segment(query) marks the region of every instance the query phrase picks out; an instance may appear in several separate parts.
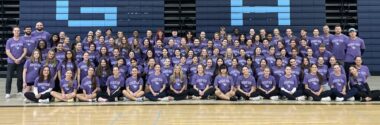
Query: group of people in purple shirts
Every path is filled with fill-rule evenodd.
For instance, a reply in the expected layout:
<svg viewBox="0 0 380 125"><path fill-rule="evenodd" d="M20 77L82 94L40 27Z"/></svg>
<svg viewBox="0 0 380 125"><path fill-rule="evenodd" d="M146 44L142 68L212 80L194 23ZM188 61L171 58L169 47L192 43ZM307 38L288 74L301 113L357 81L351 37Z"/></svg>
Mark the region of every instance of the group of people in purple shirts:
<svg viewBox="0 0 380 125"><path fill-rule="evenodd" d="M6 46L7 61L6 98L10 98L12 79L15 70L18 76L17 83L18 94L24 95L26 102L81 101L88 102L141 101L147 100L154 101L164 101L194 99L211 99L235 101L240 100L260 100L265 99L278 100L349 101L367 101L380 100L380 91L370 89L366 81L370 75L368 67L364 65L361 57L365 49L364 41L357 36L357 30L353 28L349 29L349 36L342 34L342 29L339 25L335 26L335 34L330 34L329 26L323 26L322 34L317 27L309 35L304 28L297 37L290 28L285 30L285 34L281 34L279 29L273 29L273 33L267 33L266 29L261 29L257 34L252 27L246 35L236 28L229 34L223 26L208 39L206 32L200 32L197 38L192 32L187 32L185 36L180 37L177 30L172 30L171 36L165 36L163 31L158 29L154 36L152 30L147 30L145 35L141 35L136 29L129 38L121 30L114 36L112 29L106 29L104 35L101 30L91 31L83 38L79 34L73 38L68 37L63 31L58 34L51 34L44 30L43 22L37 22L33 32L31 26L24 27L24 36L20 35L20 27L13 27L14 36L7 41Z"/></svg>

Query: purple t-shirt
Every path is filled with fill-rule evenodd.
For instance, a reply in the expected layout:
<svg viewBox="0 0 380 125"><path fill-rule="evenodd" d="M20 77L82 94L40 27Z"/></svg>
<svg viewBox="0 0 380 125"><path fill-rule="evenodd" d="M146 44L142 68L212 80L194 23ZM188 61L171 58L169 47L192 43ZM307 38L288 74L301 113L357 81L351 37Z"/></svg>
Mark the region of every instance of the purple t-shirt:
<svg viewBox="0 0 380 125"><path fill-rule="evenodd" d="M160 91L164 86L164 85L168 84L167 77L163 74L162 73L159 75L153 74L149 76L147 81L147 85L150 85L154 92L156 92L156 93Z"/></svg>
<svg viewBox="0 0 380 125"><path fill-rule="evenodd" d="M82 79L88 75L88 71L89 67L86 62L82 62L84 61L80 62L78 65L79 70L80 68L80 79ZM91 62L90 62L90 66L96 66Z"/></svg>
<svg viewBox="0 0 380 125"><path fill-rule="evenodd" d="M97 88L93 88L92 83L93 85L91 78L87 77L84 77L81 82L81 83L80 87L84 90L82 91L85 91L87 95L89 95ZM96 86L98 87L100 86L100 82L98 78L99 77L95 77Z"/></svg>
<svg viewBox="0 0 380 125"><path fill-rule="evenodd" d="M65 62L60 63L59 67L58 65L58 71L59 69L61 73L61 77L62 79L66 77L65 76L66 71L70 70L73 71L73 75L75 75L76 69L74 69L74 63L70 61L69 60L66 64Z"/></svg>
<svg viewBox="0 0 380 125"><path fill-rule="evenodd" d="M56 59L61 62L65 59L65 51L57 51L56 54Z"/></svg>
<svg viewBox="0 0 380 125"><path fill-rule="evenodd" d="M352 38L348 39L347 45L347 49L345 57L345 62L354 62L355 57L360 56L362 55L361 50L361 49L365 49L366 48L364 42L361 38L351 39Z"/></svg>
<svg viewBox="0 0 380 125"><path fill-rule="evenodd" d="M342 91L347 82L346 81L346 75L344 74L340 74L342 75L338 76L333 73L331 75L330 73L329 80L329 84L330 86L334 86L339 92L343 92Z"/></svg>
<svg viewBox="0 0 380 125"><path fill-rule="evenodd" d="M267 91L268 91L274 87L276 87L276 82L274 77L270 75L268 78L267 78L263 76L265 75L261 76L258 78L257 85L261 87L263 89Z"/></svg>
<svg viewBox="0 0 380 125"><path fill-rule="evenodd" d="M143 82L142 78L136 78L132 76L128 78L127 78L125 82L126 87L129 87L129 90L133 92L134 92L138 91L143 84Z"/></svg>
<svg viewBox="0 0 380 125"><path fill-rule="evenodd" d="M17 59L21 57L23 53L23 49L25 48L24 44L24 40L20 38L17 42L14 38L9 38L6 43L6 50L10 50L10 52L14 57L15 58ZM11 63L15 63L12 59L8 57L7 60L7 62L11 64Z"/></svg>
<svg viewBox="0 0 380 125"><path fill-rule="evenodd" d="M317 92L320 90L321 86L319 83L319 80L317 76L318 75L306 74L304 78L303 82L305 85L309 85L308 86L312 91Z"/></svg>
<svg viewBox="0 0 380 125"><path fill-rule="evenodd" d="M310 46L314 52L318 51L319 49L320 44L324 43L323 42L323 38L318 36L319 37L310 37Z"/></svg>
<svg viewBox="0 0 380 125"><path fill-rule="evenodd" d="M347 46L348 37L345 35L342 34L338 36L336 35L335 34L331 41L330 45L332 49L331 50L332 54L338 59L336 60L343 60L345 57L345 50Z"/></svg>
<svg viewBox="0 0 380 125"><path fill-rule="evenodd" d="M290 91L295 88L297 89L298 85L298 80L296 76L292 75L291 76L290 78L289 78L284 75L280 78L279 83L279 87L282 88L286 89L286 90Z"/></svg>
<svg viewBox="0 0 380 125"><path fill-rule="evenodd" d="M241 89L245 92L250 92L252 88L252 87L256 87L257 86L256 81L254 77L250 75L248 77L244 77L244 75L240 75L238 79L237 78L236 87Z"/></svg>
<svg viewBox="0 0 380 125"><path fill-rule="evenodd" d="M216 77L214 81L214 86L217 86L223 93L227 93L228 92L233 88L234 84L234 82L231 76L223 76L220 75L216 76Z"/></svg>
<svg viewBox="0 0 380 125"><path fill-rule="evenodd" d="M367 78L372 75L370 73L369 71L369 68L367 66L363 65L358 69L359 73L360 74L361 74L365 76Z"/></svg>
<svg viewBox="0 0 380 125"><path fill-rule="evenodd" d="M35 87L37 87L38 91L38 93L44 92L45 91L49 89L49 88L53 89L55 85L54 81L55 82L53 79L49 80L44 80L40 82L39 81L39 77L37 77L34 82Z"/></svg>
<svg viewBox="0 0 380 125"><path fill-rule="evenodd" d="M78 87L78 84L76 80L74 80L73 79L72 84L71 88L69 85L69 81L65 80L67 79L62 79L60 82L60 86L63 90L65 93L66 94L68 94L74 92L74 89L75 91Z"/></svg>
<svg viewBox="0 0 380 125"><path fill-rule="evenodd" d="M25 54L29 57L31 56L33 51L34 51L35 48L36 50L37 42L34 38L33 38L30 36L23 36L20 38L24 40L24 45L26 49L27 47L27 54Z"/></svg>
<svg viewBox="0 0 380 125"><path fill-rule="evenodd" d="M124 76L123 78L120 74L118 78L114 78L116 77L113 75L111 76L109 76L107 80L106 84L110 90L111 94L113 93L122 87L126 86L125 85L125 81Z"/></svg>
<svg viewBox="0 0 380 125"><path fill-rule="evenodd" d="M50 33L45 31L40 31L42 32L37 31L33 31L31 35L33 39L36 39L37 41L41 39L46 41L47 43L47 48L50 48L52 44L50 41Z"/></svg>
<svg viewBox="0 0 380 125"><path fill-rule="evenodd" d="M367 78L365 77L366 76L359 73L357 77L350 76L349 78L349 82L350 86L357 85L361 86L367 83Z"/></svg>
<svg viewBox="0 0 380 125"><path fill-rule="evenodd" d="M272 73L275 78L276 82L280 82L279 81L281 77L282 76L285 74L284 70L285 72L285 67L281 66L282 67L274 66L271 68Z"/></svg>
<svg viewBox="0 0 380 125"><path fill-rule="evenodd" d="M210 76L205 74L202 76L201 76L198 74L194 74L191 79L191 84L202 91L208 86L206 85L211 85L211 81Z"/></svg>
<svg viewBox="0 0 380 125"><path fill-rule="evenodd" d="M54 77L57 73L58 67L60 66L60 62L58 61L57 60L56 64L52 63L48 63L48 65L46 62L46 60L41 63L44 67L46 64L49 68L50 70L51 77Z"/></svg>
<svg viewBox="0 0 380 125"><path fill-rule="evenodd" d="M177 91L179 91L185 86L187 86L187 78L181 78L183 79L179 78L177 78L173 81L169 81L171 82L171 86Z"/></svg>
<svg viewBox="0 0 380 125"><path fill-rule="evenodd" d="M24 69L27 69L26 76L26 80L24 80L28 83L30 83L34 82L35 78L38 77L40 68L42 67L41 63L37 61L35 61L32 63L33 62L29 59L28 59L25 64L24 67Z"/></svg>

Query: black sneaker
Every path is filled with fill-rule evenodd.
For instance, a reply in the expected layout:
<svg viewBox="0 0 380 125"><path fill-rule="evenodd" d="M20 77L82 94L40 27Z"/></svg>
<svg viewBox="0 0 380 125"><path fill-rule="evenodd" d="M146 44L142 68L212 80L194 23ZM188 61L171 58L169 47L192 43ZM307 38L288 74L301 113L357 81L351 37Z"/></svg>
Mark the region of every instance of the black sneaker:
<svg viewBox="0 0 380 125"><path fill-rule="evenodd" d="M237 101L239 99L235 96L231 96L233 97L230 97L230 101Z"/></svg>

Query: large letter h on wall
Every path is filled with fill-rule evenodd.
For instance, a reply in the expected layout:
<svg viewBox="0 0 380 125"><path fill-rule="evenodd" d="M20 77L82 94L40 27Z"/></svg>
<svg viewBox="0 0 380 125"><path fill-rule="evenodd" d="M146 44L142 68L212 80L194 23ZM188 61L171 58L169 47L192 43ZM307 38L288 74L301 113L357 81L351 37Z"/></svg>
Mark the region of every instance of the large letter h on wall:
<svg viewBox="0 0 380 125"><path fill-rule="evenodd" d="M278 6L252 6L254 7L243 6L243 0L231 0L231 25L234 26L243 26L243 13L278 13L278 25L290 25L291 20L290 17L290 0L278 0Z"/></svg>

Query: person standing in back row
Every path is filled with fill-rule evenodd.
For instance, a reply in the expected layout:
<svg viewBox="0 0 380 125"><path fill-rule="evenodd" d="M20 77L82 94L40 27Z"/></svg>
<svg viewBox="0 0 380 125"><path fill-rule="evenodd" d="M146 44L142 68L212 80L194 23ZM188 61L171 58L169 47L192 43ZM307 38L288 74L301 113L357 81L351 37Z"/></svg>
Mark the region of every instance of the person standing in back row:
<svg viewBox="0 0 380 125"><path fill-rule="evenodd" d="M17 89L19 94L21 95L22 93L22 81L23 83L22 76L23 66L25 61L24 57L26 56L27 50L25 46L24 45L24 40L20 38L20 28L18 27L13 27L13 37L7 40L6 45L6 52L8 65L7 66L6 89L6 93L5 97L6 99L10 98L12 79L15 69L17 73Z"/></svg>
<svg viewBox="0 0 380 125"><path fill-rule="evenodd" d="M348 71L350 66L355 64L355 58L357 57L361 57L364 53L366 46L365 48L364 40L358 37L357 36L357 30L354 28L350 28L349 31L349 38L347 44L347 48L345 56L345 61L344 59L345 65L344 63L345 71L346 72L348 73L350 71ZM348 74L347 75L348 77Z"/></svg>
<svg viewBox="0 0 380 125"><path fill-rule="evenodd" d="M339 64L343 64L346 52L348 37L346 35L342 34L342 29L340 25L336 25L335 28L335 33L334 38L333 36L330 44L329 44L331 49L330 49L332 54L334 55L339 63Z"/></svg>

